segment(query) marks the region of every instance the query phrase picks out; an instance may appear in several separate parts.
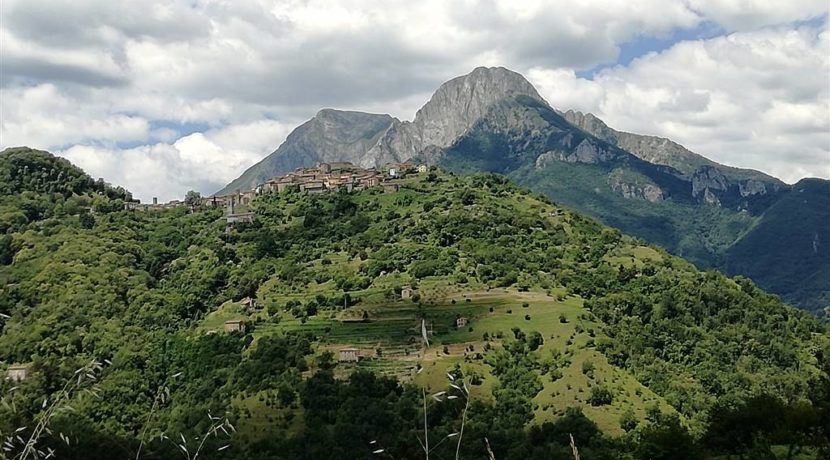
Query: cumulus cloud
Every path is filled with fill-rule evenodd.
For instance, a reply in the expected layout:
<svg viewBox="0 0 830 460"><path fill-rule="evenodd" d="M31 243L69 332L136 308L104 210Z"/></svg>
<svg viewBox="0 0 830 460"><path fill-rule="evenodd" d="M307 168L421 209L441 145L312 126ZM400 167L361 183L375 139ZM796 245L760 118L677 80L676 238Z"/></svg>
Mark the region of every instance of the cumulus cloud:
<svg viewBox="0 0 830 460"><path fill-rule="evenodd" d="M109 2L90 0L4 0L0 8L0 40L3 64L0 73L0 147L24 145L58 151L97 175L135 191L140 198L181 196L189 187L210 194L276 147L289 130L324 107L385 112L409 120L440 83L480 65L504 65L526 74L557 107L593 111L620 128L675 137L703 153L724 161L764 169L792 180L813 170L822 140L824 106L816 105L817 85L827 64L826 39L792 26L795 21L812 21L828 12L823 0L772 2L757 0L583 0L465 0L461 2L393 0L174 0ZM609 68L590 80L577 77L577 72L616 62L623 44L649 37L668 37L677 30L690 30L706 24L733 34L711 40L683 42L661 53L644 56L627 66ZM784 165L797 155L801 160L785 171Z"/></svg>
<svg viewBox="0 0 830 460"><path fill-rule="evenodd" d="M129 188L135 196L147 202L153 196L165 201L182 198L187 190L197 190L207 195L219 189L236 177L240 171L261 158L283 140L292 127L272 120L261 120L250 124L230 125L222 128L189 134L170 143L162 142L130 148L120 149L101 146L77 145L55 152L83 168L94 177L103 177L114 184L131 184Z"/></svg>

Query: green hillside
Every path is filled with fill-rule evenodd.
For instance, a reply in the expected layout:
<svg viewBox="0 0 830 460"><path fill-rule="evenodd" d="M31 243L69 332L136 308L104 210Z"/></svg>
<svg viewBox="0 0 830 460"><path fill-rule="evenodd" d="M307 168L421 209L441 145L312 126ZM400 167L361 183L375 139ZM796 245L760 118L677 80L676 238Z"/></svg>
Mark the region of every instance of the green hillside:
<svg viewBox="0 0 830 460"><path fill-rule="evenodd" d="M454 176L437 170L396 179L400 191L386 194L381 189L309 195L293 191L262 196L254 201L255 222L227 227L221 210L180 208L155 211L123 211L123 199L108 186L59 194L61 178L25 172L17 186L0 195L4 256L0 262L0 369L23 363L31 373L23 382L0 381L0 437L11 459L23 454L27 439L44 452L54 448L58 458L219 458L286 459L423 458L424 420L435 458L487 458L487 446L498 459L571 459L570 434L583 458L680 459L740 455L755 458L819 458L828 447L830 345L823 324L756 288L749 280L696 270L691 264L522 189L495 175ZM46 161L46 169L62 167L62 161L37 152L16 152ZM343 348L356 348L358 362L337 362ZM228 320L244 320L245 332L224 332ZM2 153L0 172L19 157ZM239 303L248 296L258 301L252 309ZM429 347L422 338L421 324L426 325Z"/></svg>
<svg viewBox="0 0 830 460"><path fill-rule="evenodd" d="M557 113L545 105L521 98L502 105L497 112L507 111L516 114L508 119L535 120L524 122L526 128L513 122L505 126L500 126L501 113L494 122L482 122L450 149L441 162L442 166L460 173L487 171L504 174L516 182L599 219L607 224L654 243L703 267L717 266L719 254L738 238L755 220L754 216L719 207L700 206L692 195L690 185L670 168L643 161L570 125ZM661 190L661 199L649 200L644 197L627 197L614 189L615 179L638 191L650 183ZM577 159L574 147L586 140L595 143L598 152L596 160ZM546 151L555 153L540 163L539 155Z"/></svg>
<svg viewBox="0 0 830 460"><path fill-rule="evenodd" d="M492 172L504 175L519 184L634 236L656 244L704 269L713 268L750 277L761 287L782 297L786 302L816 312L827 306L829 259L812 252L811 238L826 234L830 228L826 214L829 182L816 179L805 185L790 188L771 178L732 168L702 165L693 176L668 166L647 162L618 147L577 128L547 105L534 99L520 96L498 103L463 136L449 148L439 162L440 166L456 173ZM738 181L749 180L766 186L764 194L745 194ZM792 232L780 217L785 215L802 224ZM774 244L761 245L761 239L775 240ZM799 262L802 255L809 257L808 264ZM799 246L798 252L789 251L790 246Z"/></svg>

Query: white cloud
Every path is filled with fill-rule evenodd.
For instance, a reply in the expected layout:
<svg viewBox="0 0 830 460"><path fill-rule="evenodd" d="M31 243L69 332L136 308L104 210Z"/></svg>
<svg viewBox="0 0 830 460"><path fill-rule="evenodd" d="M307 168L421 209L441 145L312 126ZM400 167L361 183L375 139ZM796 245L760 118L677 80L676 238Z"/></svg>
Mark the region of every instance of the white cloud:
<svg viewBox="0 0 830 460"><path fill-rule="evenodd" d="M96 96L91 94L101 90L81 90L79 94L69 94L50 82L36 86L26 87L4 88L0 100L0 142L1 146L28 145L43 148L102 140L110 143L146 140L149 134L149 122L141 116L110 112L106 106L84 105L85 100L95 100Z"/></svg>
<svg viewBox="0 0 830 460"><path fill-rule="evenodd" d="M558 107L596 111L617 127L673 136L708 155L775 172L789 179L817 169L806 165L815 159L824 106L815 106L815 89L828 62L801 32L762 31L742 43L740 37L679 44L669 51L640 59L627 67L610 69L592 81L577 78L575 71L616 62L621 44L643 37L667 37L672 31L714 22L728 32L810 19L827 12L824 0L769 2L758 0L527 0L412 1L408 0L165 0L161 1L5 0L0 5L0 41L3 51L3 70L0 74L0 147L24 145L60 151L94 173L135 191L144 199L156 193L163 197L181 196L189 187L211 193L278 145L287 131L325 107L384 112L408 120L440 83L480 65L504 65L527 74ZM785 170L778 150L799 153L805 160ZM180 123L208 128L186 136L175 129ZM758 97L739 93L749 87Z"/></svg>
<svg viewBox="0 0 830 460"><path fill-rule="evenodd" d="M182 198L187 190L198 190L204 195L211 194L235 178L240 171L269 153L285 138L292 126L270 120L261 120L248 124L227 126L223 128L184 136L171 143L164 142L125 149L78 145L56 152L84 169L94 177L103 177L111 183L128 185L135 197L147 202L156 197L163 201Z"/></svg>

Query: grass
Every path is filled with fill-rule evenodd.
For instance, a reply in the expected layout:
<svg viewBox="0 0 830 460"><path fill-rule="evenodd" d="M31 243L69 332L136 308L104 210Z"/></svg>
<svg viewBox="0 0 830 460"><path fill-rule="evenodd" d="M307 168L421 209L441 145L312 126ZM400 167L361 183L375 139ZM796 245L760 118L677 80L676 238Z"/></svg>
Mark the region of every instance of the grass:
<svg viewBox="0 0 830 460"><path fill-rule="evenodd" d="M571 362L561 369L562 377L553 382L549 375L540 375L544 388L534 399L536 423L556 419L570 406L577 406L604 431L613 434L621 434L620 417L629 407L639 419L645 418L647 406L656 405L664 412L673 411L669 405L626 372L609 364L603 355L592 348L592 340L601 335L600 325L594 322L578 297L564 297L564 291L553 289L550 295L540 289L523 292L512 289L488 289L482 285L458 285L448 277L431 277L416 283L421 302L386 298L385 293L392 287L413 283L406 275L394 274L381 277L369 289L352 294L362 299L361 303L349 308L369 313L369 322L343 322L338 319L342 313L324 310L304 321L292 317L284 311L279 314L279 322L273 322L265 310L248 315L236 302L226 302L199 325L201 330L221 330L224 320L244 317L250 321L263 320L255 326L254 338L291 331L311 332L317 337L317 355L329 350L336 356L340 347L357 347L362 358L359 363L341 363L337 369L338 377L344 378L358 368L388 375L426 387L430 391L438 391L446 387L446 374L458 365L466 375L476 374L483 377L482 383L473 387L472 397L490 399L498 381L478 354L482 353L488 340L492 346L513 337L512 328L541 333L545 342L535 353L543 360L550 357L555 349ZM268 432L258 425L273 424L281 416L264 405L256 396L237 402L253 415L247 423L256 424L257 433ZM274 294L269 301L307 300L331 288L325 285L311 285L306 293L279 293L274 289L265 289ZM602 384L616 396L610 405L591 407L589 400L591 387ZM647 248L636 248L629 253L612 255L627 260L659 259L661 254ZM429 348L424 350L420 330L422 317L432 331ZM342 254L329 257L347 270L356 270ZM594 364L593 376L589 377L582 370L585 360ZM462 316L468 319L467 326L456 328L455 319ZM282 419L280 426L289 430L291 423Z"/></svg>

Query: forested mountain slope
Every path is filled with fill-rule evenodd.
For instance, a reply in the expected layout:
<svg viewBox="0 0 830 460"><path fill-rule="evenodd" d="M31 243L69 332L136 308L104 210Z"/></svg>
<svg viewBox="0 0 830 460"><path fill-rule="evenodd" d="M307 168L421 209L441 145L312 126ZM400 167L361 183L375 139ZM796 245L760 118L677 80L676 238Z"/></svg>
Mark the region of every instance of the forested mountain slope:
<svg viewBox="0 0 830 460"><path fill-rule="evenodd" d="M828 347L826 329L806 313L787 307L743 278L729 279L715 272L700 273L689 264L489 174L458 178L436 170L395 180L401 190L307 195L294 190L261 196L253 203L256 221L227 228L221 210L182 208L152 212L123 211L123 196L45 153L20 151L0 153L0 172L21 161L39 162L0 196L4 258L0 267L0 363L28 365L30 376L21 382L0 381L0 435L14 458L29 437L40 450L55 449L59 458L167 458L199 451L199 458L369 459L380 448L396 458L423 458L417 437L424 438L421 386L429 392L426 417L436 456L454 457L457 433L464 423L461 459L486 457L485 437L497 459L569 458L571 433L583 458L701 458L731 453L798 452L812 459L827 447ZM227 320L242 320L248 327L242 332L224 332ZM336 362L341 350L352 348L359 362ZM257 305L248 309L239 301L254 296ZM57 177L84 184L74 190ZM40 420L51 430L34 434Z"/></svg>

